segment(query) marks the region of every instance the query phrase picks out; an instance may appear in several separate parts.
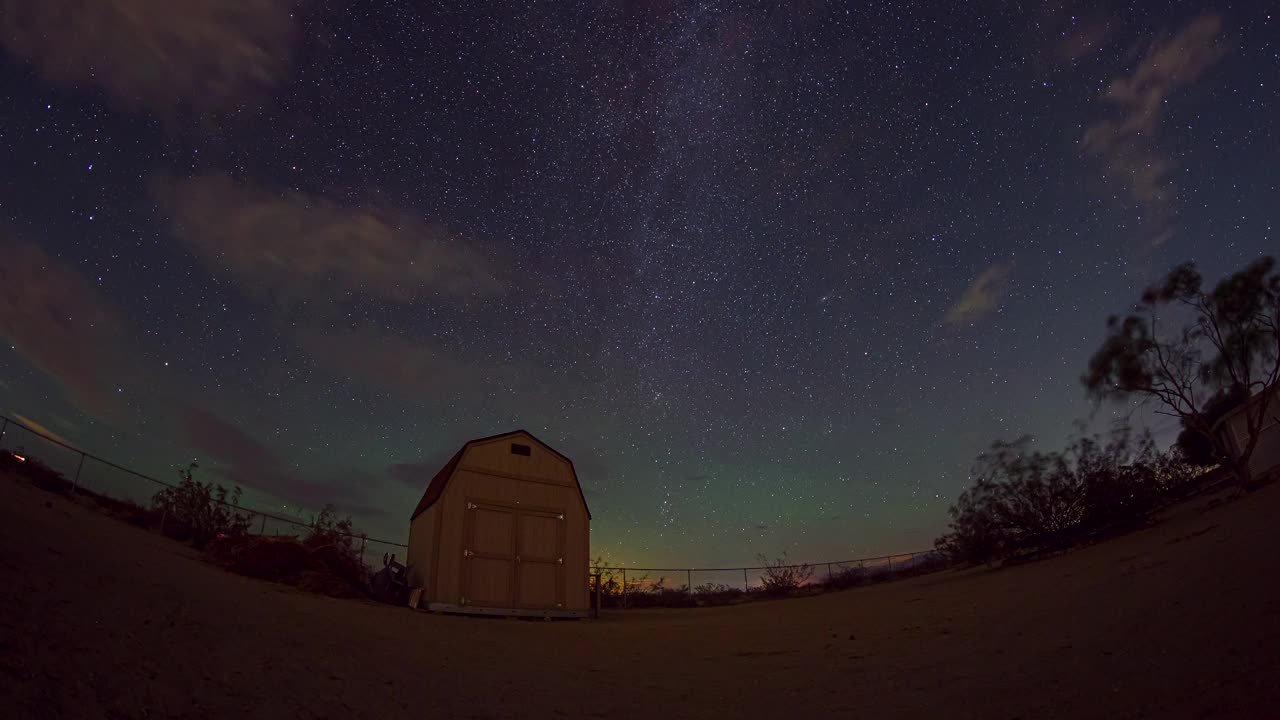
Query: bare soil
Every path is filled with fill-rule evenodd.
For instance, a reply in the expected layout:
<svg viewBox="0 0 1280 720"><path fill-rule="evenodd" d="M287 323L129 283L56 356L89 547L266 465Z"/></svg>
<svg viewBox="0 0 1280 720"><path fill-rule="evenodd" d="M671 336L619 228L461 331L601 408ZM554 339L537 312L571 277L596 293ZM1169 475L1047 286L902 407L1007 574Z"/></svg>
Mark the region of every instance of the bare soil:
<svg viewBox="0 0 1280 720"><path fill-rule="evenodd" d="M663 717L1161 718L1280 718L1280 486L1272 485L1238 499L1190 501L1156 526L1072 553L1013 568L951 572L806 598L717 608L611 612L598 621L538 622L444 616L359 601L337 600L229 574L202 561L188 548L9 478L0 479L0 717L371 718Z"/></svg>

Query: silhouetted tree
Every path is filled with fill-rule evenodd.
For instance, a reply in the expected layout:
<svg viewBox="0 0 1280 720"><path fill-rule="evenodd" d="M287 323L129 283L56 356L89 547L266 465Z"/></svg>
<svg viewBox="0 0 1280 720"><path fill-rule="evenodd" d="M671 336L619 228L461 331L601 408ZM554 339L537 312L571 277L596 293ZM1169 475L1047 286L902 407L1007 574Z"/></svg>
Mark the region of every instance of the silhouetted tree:
<svg viewBox="0 0 1280 720"><path fill-rule="evenodd" d="M1082 381L1094 398L1155 400L1160 407L1155 411L1176 418L1207 441L1213 457L1233 472L1244 487L1251 482L1249 462L1268 414L1280 376L1280 277L1274 259L1265 256L1221 281L1211 292L1203 289L1201 276L1191 262L1175 267L1161 282L1145 290L1132 315L1109 318L1107 337L1092 357ZM1213 418L1205 412L1208 398L1232 387L1254 399L1244 410L1246 435L1241 447L1235 447L1213 431Z"/></svg>
<svg viewBox="0 0 1280 720"><path fill-rule="evenodd" d="M950 526L951 532L935 539L935 548L954 562L970 565L989 563L1002 555L1007 542L1005 527L996 511L996 485L980 476L973 486L963 491L949 511L952 519Z"/></svg>
<svg viewBox="0 0 1280 720"><path fill-rule="evenodd" d="M1065 450L1048 452L1032 451L1030 437L992 443L991 449L979 455L972 472L974 484L963 492L951 510L950 532L935 541L935 547L954 561L974 565L1027 551L1063 549L1095 533L1121 530L1145 519L1163 492L1191 478L1178 457L1157 452L1149 432L1136 435L1126 426L1118 426L1107 437L1083 436L1072 441Z"/></svg>

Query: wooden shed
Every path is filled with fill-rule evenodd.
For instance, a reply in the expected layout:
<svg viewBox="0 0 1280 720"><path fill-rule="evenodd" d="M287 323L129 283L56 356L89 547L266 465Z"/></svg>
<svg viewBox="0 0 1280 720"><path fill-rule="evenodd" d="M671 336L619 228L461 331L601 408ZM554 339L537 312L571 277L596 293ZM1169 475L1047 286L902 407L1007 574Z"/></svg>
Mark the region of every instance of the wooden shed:
<svg viewBox="0 0 1280 720"><path fill-rule="evenodd" d="M1261 482L1274 475L1280 476L1280 388L1274 388L1260 423L1258 439L1249 461L1249 471L1255 482ZM1239 456L1247 444L1249 433L1247 412L1253 413L1252 417L1258 421L1257 405L1263 398L1262 393L1255 393L1250 399L1225 414L1214 426L1213 432L1218 433L1224 444Z"/></svg>
<svg viewBox="0 0 1280 720"><path fill-rule="evenodd" d="M588 567L590 514L571 460L523 430L467 441L430 481L411 518L407 563L409 587L422 588L422 603L431 610L506 615L586 616L589 609Z"/></svg>

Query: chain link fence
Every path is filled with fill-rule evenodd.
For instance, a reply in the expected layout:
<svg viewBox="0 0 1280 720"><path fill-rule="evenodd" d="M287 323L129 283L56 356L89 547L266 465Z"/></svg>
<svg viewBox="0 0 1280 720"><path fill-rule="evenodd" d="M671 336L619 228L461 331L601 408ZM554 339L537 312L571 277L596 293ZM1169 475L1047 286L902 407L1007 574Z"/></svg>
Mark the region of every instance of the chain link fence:
<svg viewBox="0 0 1280 720"><path fill-rule="evenodd" d="M934 549L868 558L820 563L779 564L730 568L649 568L592 566L593 594L601 606L618 608L699 606L733 604L766 596L786 596L805 595L910 577L947 568L951 562L942 554Z"/></svg>
<svg viewBox="0 0 1280 720"><path fill-rule="evenodd" d="M6 416L0 415L0 448L5 448L22 461L37 460L51 470L70 480L73 492L93 498L101 505L111 501L144 509L151 506L153 495L161 489L177 487L176 483L168 482L118 464L74 447ZM251 518L250 531L262 535L304 535L313 528L310 522L216 500L219 504ZM360 548L361 562L381 567L383 554L394 554L403 561L408 546L403 543L369 537L365 534L338 533L349 538ZM26 441L15 449L9 447L19 438L36 444L29 446Z"/></svg>
<svg viewBox="0 0 1280 720"><path fill-rule="evenodd" d="M934 571L949 566L945 557L933 549L868 558L808 564L779 564L730 568L676 568L590 567L593 605L616 608L731 604L763 596L807 594L880 582ZM176 484L136 471L77 448L0 414L0 449L19 437L37 444L30 448L25 443L10 451L16 458L37 460L71 482L73 492L91 497L100 504L147 509L155 493L164 488L175 488ZM313 528L308 521L214 500L251 518L250 531L262 535L303 535ZM342 533L360 547L360 562L380 567L382 555L394 555L403 562L407 544L350 533Z"/></svg>

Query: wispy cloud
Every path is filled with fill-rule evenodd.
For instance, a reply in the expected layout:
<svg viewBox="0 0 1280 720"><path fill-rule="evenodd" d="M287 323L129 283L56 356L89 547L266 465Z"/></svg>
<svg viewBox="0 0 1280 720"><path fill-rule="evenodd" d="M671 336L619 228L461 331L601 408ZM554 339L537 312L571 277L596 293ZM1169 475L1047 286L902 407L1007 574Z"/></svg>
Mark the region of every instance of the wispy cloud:
<svg viewBox="0 0 1280 720"><path fill-rule="evenodd" d="M464 391L480 383L485 368L464 361L424 340L412 340L366 328L361 330L329 332L306 330L295 334L296 343L321 369L379 389L409 396L432 396L454 391Z"/></svg>
<svg viewBox="0 0 1280 720"><path fill-rule="evenodd" d="M1005 263L999 263L984 270L968 287L956 303L950 307L944 319L944 324L951 327L957 327L974 323L996 311L1009 286L1009 275L1013 266Z"/></svg>
<svg viewBox="0 0 1280 720"><path fill-rule="evenodd" d="M319 196L295 192L281 194L239 183L223 175L206 175L186 180L156 183L156 194L170 213L177 233L214 272L227 273L240 280L246 291L290 304L358 295L397 303L432 298L453 300L505 293L508 285L499 279L498 261L450 235L440 226L429 224L404 211L386 208L345 206Z"/></svg>
<svg viewBox="0 0 1280 720"><path fill-rule="evenodd" d="M450 399L464 397L484 403L490 412L503 416L531 418L556 405L555 396L574 393L575 380L552 372L533 363L487 353L477 348L468 349L447 347L430 338L407 337L367 327L353 330L332 330L307 329L293 333L294 341L319 369L353 384L419 403L432 403L443 409ZM482 435L487 434L480 428L473 428Z"/></svg>
<svg viewBox="0 0 1280 720"><path fill-rule="evenodd" d="M119 405L112 387L124 365L116 348L123 331L118 315L111 304L82 276L35 245L0 237L0 310L0 333L23 357L58 383L71 403L84 412L101 417L111 414Z"/></svg>
<svg viewBox="0 0 1280 720"><path fill-rule="evenodd" d="M1101 98L1114 109L1112 115L1088 126L1080 142L1084 152L1100 161L1107 176L1123 184L1135 200L1145 209L1152 228L1152 244L1157 245L1171 236L1177 189L1170 177L1176 163L1155 141L1172 93L1196 81L1221 58L1225 51L1219 40L1222 23L1217 15L1203 15L1194 19L1175 34L1152 44L1132 73L1115 78L1107 87Z"/></svg>
<svg viewBox="0 0 1280 720"><path fill-rule="evenodd" d="M291 54L299 35L296 0L43 0L33 1L11 0L0 6L0 41L15 56L33 65L48 80L57 84L96 86L125 106L166 113L183 104L196 109L228 109L278 83L289 70Z"/></svg>
<svg viewBox="0 0 1280 720"><path fill-rule="evenodd" d="M70 441L47 427L21 414L13 413L13 417L19 422L38 433L42 434L66 445L71 445Z"/></svg>
<svg viewBox="0 0 1280 720"><path fill-rule="evenodd" d="M370 505L373 490L379 479L366 472L347 470L332 477L307 480L296 470L277 457L271 449L240 427L205 410L185 407L180 421L191 447L212 460L213 470L227 481L266 492L282 499L317 508L332 501L342 512L368 515L381 514L383 510Z"/></svg>

